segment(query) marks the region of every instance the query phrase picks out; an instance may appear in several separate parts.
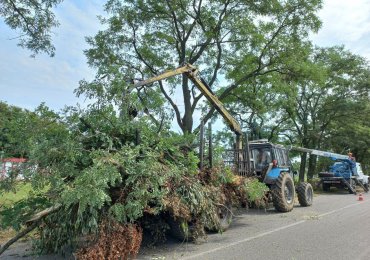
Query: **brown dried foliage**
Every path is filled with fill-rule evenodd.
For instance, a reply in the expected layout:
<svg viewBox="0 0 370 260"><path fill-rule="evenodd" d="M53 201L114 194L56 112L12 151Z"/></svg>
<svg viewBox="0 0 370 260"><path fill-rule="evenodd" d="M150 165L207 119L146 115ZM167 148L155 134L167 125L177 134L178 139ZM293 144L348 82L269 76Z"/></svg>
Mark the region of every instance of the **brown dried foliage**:
<svg viewBox="0 0 370 260"><path fill-rule="evenodd" d="M236 175L232 175L232 178L229 183L224 183L220 186L215 185L216 182L217 184L218 176L223 173L223 169L218 167L203 169L198 176L200 180L208 189L212 191L212 194L216 194L219 198L218 203L223 204L230 200L235 206L241 206L246 207L249 203L247 195L243 189L241 189L241 186L244 182L246 178L242 176Z"/></svg>
<svg viewBox="0 0 370 260"><path fill-rule="evenodd" d="M170 194L173 196L167 197L162 201L162 202L165 209L176 219L180 218L190 222L191 219L191 214L190 210L188 206L184 204L178 196L174 194Z"/></svg>
<svg viewBox="0 0 370 260"><path fill-rule="evenodd" d="M99 237L96 243L89 247L83 248L77 251L75 255L77 259L85 260L90 259L88 260L108 259L106 260L121 259L131 259L135 258L138 253L141 244L142 238L142 228L134 224L129 224L123 225L117 222L109 221L103 221L100 227Z"/></svg>

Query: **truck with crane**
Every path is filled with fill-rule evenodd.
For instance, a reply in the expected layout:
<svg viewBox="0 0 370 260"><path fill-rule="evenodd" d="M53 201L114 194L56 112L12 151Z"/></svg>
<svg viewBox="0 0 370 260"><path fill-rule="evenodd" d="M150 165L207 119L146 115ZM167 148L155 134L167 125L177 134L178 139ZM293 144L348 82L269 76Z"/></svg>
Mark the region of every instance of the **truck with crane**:
<svg viewBox="0 0 370 260"><path fill-rule="evenodd" d="M324 191L329 191L331 187L335 187L347 189L350 194L357 194L356 187L358 186L362 188L365 192L369 192L369 176L365 175L362 170L360 163L356 162L354 157L350 155L344 155L326 151L296 147L292 147L289 149L310 154L323 157L331 158L334 162L329 168L329 170L325 172L321 172L317 175L320 179L320 182Z"/></svg>

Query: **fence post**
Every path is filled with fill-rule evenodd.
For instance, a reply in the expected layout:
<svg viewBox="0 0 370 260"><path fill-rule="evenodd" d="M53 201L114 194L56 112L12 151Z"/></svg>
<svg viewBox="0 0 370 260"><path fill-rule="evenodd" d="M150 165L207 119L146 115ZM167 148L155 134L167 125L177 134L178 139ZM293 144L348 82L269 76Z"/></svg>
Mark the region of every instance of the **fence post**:
<svg viewBox="0 0 370 260"><path fill-rule="evenodd" d="M209 122L208 127L208 132L209 148L208 154L209 160L209 167L212 168L213 166L213 148L212 131L212 127L211 122Z"/></svg>
<svg viewBox="0 0 370 260"><path fill-rule="evenodd" d="M247 175L249 175L251 171L251 164L250 151L249 147L248 132L245 134L244 141L246 156L247 166L246 164Z"/></svg>
<svg viewBox="0 0 370 260"><path fill-rule="evenodd" d="M204 153L204 122L202 119L200 129L200 147L199 149L200 169L203 169L203 165L204 165L203 161Z"/></svg>

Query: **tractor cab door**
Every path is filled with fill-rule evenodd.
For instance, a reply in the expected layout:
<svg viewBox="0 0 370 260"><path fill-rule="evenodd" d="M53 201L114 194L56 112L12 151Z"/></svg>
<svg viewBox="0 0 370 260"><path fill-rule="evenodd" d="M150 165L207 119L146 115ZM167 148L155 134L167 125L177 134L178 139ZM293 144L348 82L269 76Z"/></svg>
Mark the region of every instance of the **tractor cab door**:
<svg viewBox="0 0 370 260"><path fill-rule="evenodd" d="M251 148L251 152L253 160L254 171L257 177L263 180L264 176L265 173L273 159L273 156L271 147L265 146L254 146L252 147Z"/></svg>

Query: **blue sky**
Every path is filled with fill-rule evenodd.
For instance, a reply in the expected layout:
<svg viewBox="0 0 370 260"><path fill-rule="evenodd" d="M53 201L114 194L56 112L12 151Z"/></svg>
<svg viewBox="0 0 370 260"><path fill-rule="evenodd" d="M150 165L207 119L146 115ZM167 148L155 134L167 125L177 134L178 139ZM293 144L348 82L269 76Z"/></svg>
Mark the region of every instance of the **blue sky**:
<svg viewBox="0 0 370 260"><path fill-rule="evenodd" d="M0 20L0 26L0 100L5 101L9 104L18 106L32 110L38 106L41 102L45 102L47 105L55 110L59 110L66 105L73 105L77 102L83 103L84 100L78 100L72 91L78 86L78 82L83 79L91 79L94 75L94 71L90 69L86 63L86 59L82 51L89 48L85 41L85 36L93 36L101 27L97 17L98 14L103 14L102 0L88 0L70 1L65 1L54 11L60 24L60 26L54 30L53 42L56 48L56 55L52 58L44 54L38 55L34 58L30 58L31 52L17 46L17 40L9 40L17 36L17 32L10 29Z"/></svg>
<svg viewBox="0 0 370 260"><path fill-rule="evenodd" d="M9 104L32 110L42 102L57 111L61 109L66 105L73 105L78 102L83 104L85 100L76 98L73 91L78 85L79 81L83 79L93 79L94 71L90 69L86 63L86 59L82 51L89 47L85 42L85 37L94 35L101 27L96 15L103 14L102 0L85 0L73 1L69 0L62 3L56 10L56 16L60 23L59 27L54 30L55 34L53 40L56 50L56 56L51 58L46 55L39 55L34 58L30 57L30 52L17 46L17 41L11 39L17 36L17 32L10 30L0 19L0 100ZM318 34L312 36L314 43L320 46L344 45L353 52L370 59L370 0L325 0L323 10L319 13L324 25Z"/></svg>

